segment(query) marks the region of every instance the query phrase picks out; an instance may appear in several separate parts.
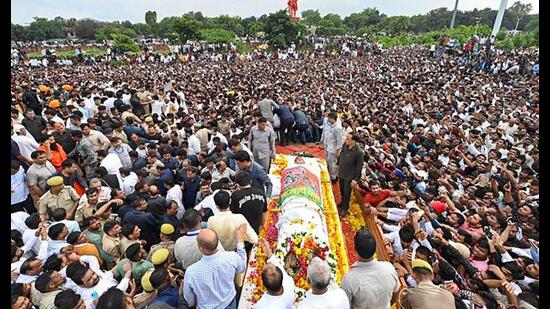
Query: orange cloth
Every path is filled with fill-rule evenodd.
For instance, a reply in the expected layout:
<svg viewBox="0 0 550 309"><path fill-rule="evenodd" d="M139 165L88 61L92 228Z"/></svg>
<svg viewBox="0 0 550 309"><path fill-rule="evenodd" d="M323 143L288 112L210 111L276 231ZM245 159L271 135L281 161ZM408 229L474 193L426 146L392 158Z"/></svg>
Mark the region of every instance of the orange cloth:
<svg viewBox="0 0 550 309"><path fill-rule="evenodd" d="M381 192L377 195L372 194L371 192L367 193L364 197L364 201L374 207L375 207L383 200L389 197L391 192L392 191L387 189L385 190L381 190Z"/></svg>
<svg viewBox="0 0 550 309"><path fill-rule="evenodd" d="M48 87L44 85L41 85L37 88L39 88L39 91L45 93L49 92L49 87Z"/></svg>
<svg viewBox="0 0 550 309"><path fill-rule="evenodd" d="M88 243L84 243L86 244L78 245L74 246L74 252L81 256L84 255L88 255L96 257L101 267L104 267L104 262L100 255L100 254L97 248L94 244Z"/></svg>
<svg viewBox="0 0 550 309"><path fill-rule="evenodd" d="M59 100L55 99L55 100L50 101L48 105L48 107L53 108L51 109L56 109L60 107L60 105L61 105Z"/></svg>
<svg viewBox="0 0 550 309"><path fill-rule="evenodd" d="M66 160L67 156L64 150L60 144L57 144L57 150L51 150L51 154L52 156L51 160L49 160L54 166L55 167L57 172L61 171L61 166L62 162ZM42 151L46 152L46 149L44 145L42 145L36 149Z"/></svg>
<svg viewBox="0 0 550 309"><path fill-rule="evenodd" d="M81 196L86 192L86 189L81 186L77 181L74 181L73 185L72 186L80 197Z"/></svg>
<svg viewBox="0 0 550 309"><path fill-rule="evenodd" d="M73 86L66 84L62 86L63 89L67 91L71 91L73 90Z"/></svg>

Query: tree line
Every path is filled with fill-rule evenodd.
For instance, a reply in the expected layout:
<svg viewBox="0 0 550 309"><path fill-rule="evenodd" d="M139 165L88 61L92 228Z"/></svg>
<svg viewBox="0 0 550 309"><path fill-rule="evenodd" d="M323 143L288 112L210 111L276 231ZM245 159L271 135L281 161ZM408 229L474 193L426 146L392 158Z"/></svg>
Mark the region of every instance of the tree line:
<svg viewBox="0 0 550 309"><path fill-rule="evenodd" d="M415 34L429 33L449 27L450 20L453 12L445 8L434 9L425 14L410 16L387 16L375 8L367 8L360 12L353 13L343 18L337 14L331 13L321 16L318 10L306 10L301 13L301 19L297 21L290 20L284 10L258 17L249 17L245 18L223 15L216 17L206 17L200 12L188 12L179 17L167 17L158 21L156 11L149 11L145 13L144 23L132 23L128 21L103 22L88 18L79 20L57 17L53 19L37 18L27 26L11 24L12 41L38 41L65 38L67 30L74 33L76 38L94 40L100 42L109 39L125 40L138 37L153 38L168 38L173 44L199 39L213 43L234 42L234 36L266 39L271 45L281 47L288 46L292 43L298 43L305 34L310 33L321 36L354 35L360 36L381 34L393 38ZM532 8L531 4L523 4L518 1L506 10L502 23L502 30L512 30L516 28L521 31L538 31L538 14L529 14ZM457 11L455 25L487 27L492 27L497 14L496 10L487 8L482 10Z"/></svg>

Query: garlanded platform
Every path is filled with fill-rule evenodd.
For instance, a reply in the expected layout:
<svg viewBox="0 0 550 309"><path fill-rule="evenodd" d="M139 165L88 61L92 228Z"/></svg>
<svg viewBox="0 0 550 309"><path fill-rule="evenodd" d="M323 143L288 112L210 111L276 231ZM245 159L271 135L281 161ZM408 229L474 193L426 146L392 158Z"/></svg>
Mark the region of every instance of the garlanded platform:
<svg viewBox="0 0 550 309"><path fill-rule="evenodd" d="M274 185L274 190L281 190L269 202L266 220L260 231L259 236L266 239L275 256L279 259L287 272L294 280L296 287L296 301L300 302L310 286L307 280L307 267L312 257L317 256L327 261L333 273L332 286L339 285L344 275L357 259L354 249L354 235L360 228L367 227L376 238L378 244L375 258L382 260L389 260L387 245L383 240L380 228L376 225L375 217L364 215L362 197L356 192L352 196L348 217L340 218L336 206L340 199L338 183L331 184L322 146L317 145L310 146L297 146L277 147L278 155L272 164L270 176L282 185ZM242 309L252 308L265 292L261 277L261 272L268 258L260 247L254 246L251 251L239 304ZM294 197L300 197L299 202L314 205L298 213L310 211L318 205L321 221L316 224L299 217L288 219L288 209L296 208L287 204ZM309 179L300 185L295 185L296 176L289 176L289 171L297 167L304 166L308 174L304 177ZM313 191L304 187L304 183L310 184L316 180L320 185L318 198ZM287 213L281 222L281 215L286 211ZM290 181L283 178L295 177ZM307 201L304 197L312 201Z"/></svg>

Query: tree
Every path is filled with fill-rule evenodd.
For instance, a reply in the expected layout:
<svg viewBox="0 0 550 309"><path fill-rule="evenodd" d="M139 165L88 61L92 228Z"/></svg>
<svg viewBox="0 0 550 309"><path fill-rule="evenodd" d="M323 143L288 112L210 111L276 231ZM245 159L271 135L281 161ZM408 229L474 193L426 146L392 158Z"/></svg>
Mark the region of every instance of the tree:
<svg viewBox="0 0 550 309"><path fill-rule="evenodd" d="M386 16L382 14L375 8L368 8L358 13L353 13L345 18L343 22L346 26L348 30L354 32L361 28L371 26L373 27L379 24Z"/></svg>
<svg viewBox="0 0 550 309"><path fill-rule="evenodd" d="M189 40L194 40L200 37L200 24L196 20L187 18L183 16L175 21L173 26L175 31L179 34L181 42L184 44Z"/></svg>
<svg viewBox="0 0 550 309"><path fill-rule="evenodd" d="M344 24L341 18L338 14L334 14L330 13L322 17L321 21L320 22L320 26L326 27L330 27L343 28Z"/></svg>
<svg viewBox="0 0 550 309"><path fill-rule="evenodd" d="M137 24L133 24L132 27L133 31L138 35L150 36L152 34L153 30L151 26L147 24L143 23L135 23Z"/></svg>
<svg viewBox="0 0 550 309"><path fill-rule="evenodd" d="M355 32L355 35L359 37L366 35L371 35L376 33L376 30L374 26L366 26L368 27L363 27L359 29Z"/></svg>
<svg viewBox="0 0 550 309"><path fill-rule="evenodd" d="M119 32L119 33L127 36L131 38L135 38L137 35L136 31L135 31L131 28L122 28Z"/></svg>
<svg viewBox="0 0 550 309"><path fill-rule="evenodd" d="M528 22L526 17L532 10L532 4L524 4L518 1L516 1L511 7L507 9L504 16L508 18L503 18L503 26L505 26L509 29L515 29L518 19L520 19L520 23L518 25L518 29L522 29L526 26Z"/></svg>
<svg viewBox="0 0 550 309"><path fill-rule="evenodd" d="M182 15L182 17L187 17L185 18L193 19L201 23L206 19L200 11L194 12L193 10Z"/></svg>
<svg viewBox="0 0 550 309"><path fill-rule="evenodd" d="M285 48L294 43L298 45L305 32L305 26L296 21L292 21L285 10L281 10L275 13L269 14L265 20L264 25L264 33L265 31L267 41L273 46L279 48Z"/></svg>
<svg viewBox="0 0 550 309"><path fill-rule="evenodd" d="M323 36L335 36L340 35L338 36L344 35L346 34L346 30L345 28L333 27L327 27L321 26L317 29L316 30L316 34Z"/></svg>
<svg viewBox="0 0 550 309"><path fill-rule="evenodd" d="M321 16L318 10L314 10L310 9L308 10L302 11L301 15L302 19L302 20L306 25L313 26L319 26L320 20L321 20Z"/></svg>
<svg viewBox="0 0 550 309"><path fill-rule="evenodd" d="M78 38L87 39L94 39L96 34L96 32L101 25L98 21L92 19L86 18L87 19L78 20L74 28L75 32L75 34Z"/></svg>
<svg viewBox="0 0 550 309"><path fill-rule="evenodd" d="M244 36L244 28L242 24L241 25L241 21L240 17L233 17L226 15L222 15L213 19L209 20L213 23L210 26L214 28L222 28L235 33L240 36Z"/></svg>
<svg viewBox="0 0 550 309"><path fill-rule="evenodd" d="M385 28L386 31L393 35L408 31L410 27L410 18L407 16L392 16L387 19L388 20L387 24Z"/></svg>
<svg viewBox="0 0 550 309"><path fill-rule="evenodd" d="M262 31L263 29L263 25L262 23L258 21L253 21L255 22L250 23L247 30L246 34L253 37L257 37L258 33Z"/></svg>
<svg viewBox="0 0 550 309"><path fill-rule="evenodd" d="M41 18L35 17L33 22L29 25L28 32L28 38L31 40L37 41L53 39L57 39L65 37L64 30L65 25L63 21L57 21L51 20L51 21L46 18Z"/></svg>
<svg viewBox="0 0 550 309"><path fill-rule="evenodd" d="M145 20L146 24L152 27L153 26L157 24L157 15L156 11L147 11L145 15Z"/></svg>
<svg viewBox="0 0 550 309"><path fill-rule="evenodd" d="M533 17L525 27L527 31L533 31L539 27L539 19L538 15L537 15Z"/></svg>
<svg viewBox="0 0 550 309"><path fill-rule="evenodd" d="M234 43L235 41L235 33L232 32L224 29L219 28L215 28L213 29L204 29L200 31L201 39L205 41L210 44L223 43Z"/></svg>
<svg viewBox="0 0 550 309"><path fill-rule="evenodd" d="M27 41L31 40L29 31L28 30L29 27L26 27L21 25L15 24L11 24L11 40L18 42L23 41Z"/></svg>
<svg viewBox="0 0 550 309"><path fill-rule="evenodd" d="M175 23L179 18L175 17L167 17L163 19L162 19L160 23L157 26L155 30L156 30L156 36L161 37L165 38L175 33L174 25Z"/></svg>
<svg viewBox="0 0 550 309"><path fill-rule="evenodd" d="M127 52L131 52L135 53L139 52L139 48L137 44L133 41L133 39L123 34L115 34L114 33L113 38L115 42L113 49L116 51Z"/></svg>

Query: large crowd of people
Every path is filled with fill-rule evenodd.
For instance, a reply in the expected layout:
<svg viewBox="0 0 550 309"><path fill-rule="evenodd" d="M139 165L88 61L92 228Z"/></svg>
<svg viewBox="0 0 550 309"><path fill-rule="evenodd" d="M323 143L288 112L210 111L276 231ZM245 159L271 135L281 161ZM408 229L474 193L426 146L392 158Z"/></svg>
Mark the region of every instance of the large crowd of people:
<svg viewBox="0 0 550 309"><path fill-rule="evenodd" d="M539 308L539 105L538 52L530 50L501 51L490 46L482 51L463 48L460 53L437 53L416 45L372 51L345 41L346 51L338 54L319 51L242 55L214 58L203 53L191 61L143 61L117 66L105 62L39 66L16 65L12 67L11 138L11 308L236 308L251 246L260 245L269 257L270 249L258 234L265 217L268 201L278 186L267 175L279 145L316 143L323 146L332 182L339 184L342 199L339 205L340 217L352 216L348 211L353 190L363 195L363 211L376 217L390 248L390 261L373 261L377 241L367 229L357 231L354 242L359 261L352 265L338 290L327 290L331 272L321 259L312 259L307 275L312 288L298 308L389 308L393 298L405 308ZM267 264L261 275L266 290L256 308L291 308L294 302L293 283L282 266Z"/></svg>

